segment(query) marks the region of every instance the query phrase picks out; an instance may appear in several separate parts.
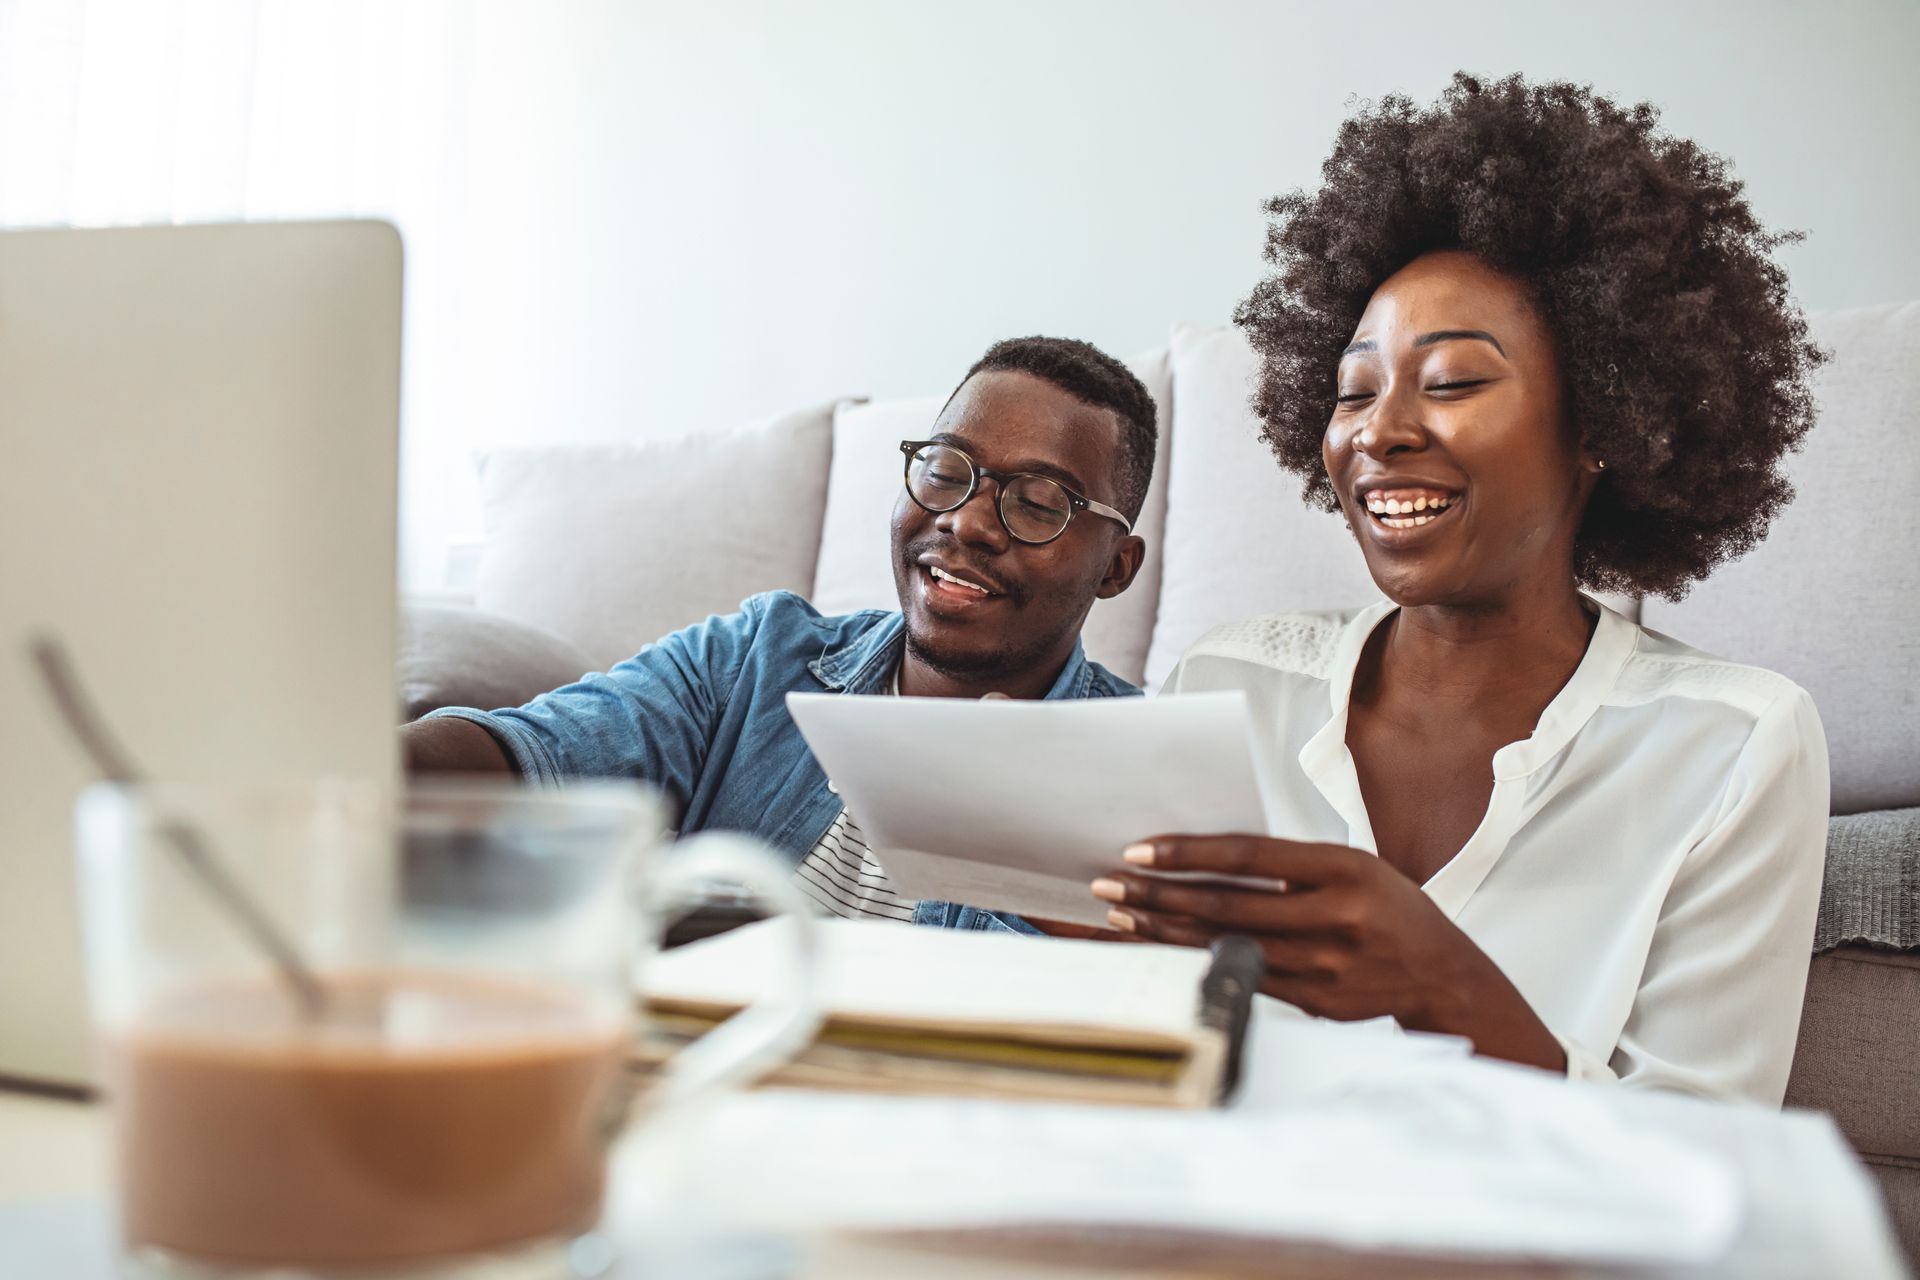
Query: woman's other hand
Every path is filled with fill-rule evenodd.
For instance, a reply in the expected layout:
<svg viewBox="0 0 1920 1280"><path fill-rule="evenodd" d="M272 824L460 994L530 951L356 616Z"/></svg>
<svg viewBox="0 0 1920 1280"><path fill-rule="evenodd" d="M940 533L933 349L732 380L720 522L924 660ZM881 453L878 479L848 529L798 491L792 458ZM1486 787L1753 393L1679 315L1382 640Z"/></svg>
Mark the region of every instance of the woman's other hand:
<svg viewBox="0 0 1920 1280"><path fill-rule="evenodd" d="M1093 882L1094 895L1114 904L1108 918L1115 929L1142 939L1205 947L1221 935L1245 934L1261 945L1268 965L1263 991L1317 1016L1347 1021L1390 1015L1408 1029L1457 1034L1471 1039L1479 1053L1558 1071L1565 1068L1564 1050L1499 968L1408 878L1371 853L1342 846L1247 836L1163 836L1129 847L1122 856L1129 868ZM1169 879L1153 873L1170 872L1267 881L1265 887L1213 879Z"/></svg>

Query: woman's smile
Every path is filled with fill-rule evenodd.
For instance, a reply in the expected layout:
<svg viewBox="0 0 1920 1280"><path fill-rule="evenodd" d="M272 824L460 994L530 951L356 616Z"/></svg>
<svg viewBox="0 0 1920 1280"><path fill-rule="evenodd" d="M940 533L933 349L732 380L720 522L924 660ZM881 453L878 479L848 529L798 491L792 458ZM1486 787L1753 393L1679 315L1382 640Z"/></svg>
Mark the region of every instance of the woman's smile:
<svg viewBox="0 0 1920 1280"><path fill-rule="evenodd" d="M1412 529L1430 524L1449 512L1465 498L1459 491L1425 487L1421 488L1374 488L1364 491L1361 496L1365 508L1373 520L1389 529Z"/></svg>

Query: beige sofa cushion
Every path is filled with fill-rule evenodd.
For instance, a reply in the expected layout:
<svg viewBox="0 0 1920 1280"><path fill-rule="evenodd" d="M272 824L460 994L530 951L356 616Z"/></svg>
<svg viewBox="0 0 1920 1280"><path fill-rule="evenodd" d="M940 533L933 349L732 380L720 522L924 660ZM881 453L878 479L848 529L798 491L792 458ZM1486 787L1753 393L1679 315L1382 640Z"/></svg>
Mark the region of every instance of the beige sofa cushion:
<svg viewBox="0 0 1920 1280"><path fill-rule="evenodd" d="M1898 1238L1911 1268L1920 1268L1920 1161L1894 1163L1869 1159L1868 1163L1880 1185Z"/></svg>
<svg viewBox="0 0 1920 1280"><path fill-rule="evenodd" d="M1920 426L1920 302L1813 315L1812 336L1835 356L1818 377L1818 421L1789 470L1800 492L1759 548L1740 561L1722 568L1679 604L1649 598L1642 607L1645 624L1702 649L1784 673L1811 692L1828 731L1835 812L1843 813L1920 804L1920 631L1915 630L1915 550L1920 541Z"/></svg>
<svg viewBox="0 0 1920 1280"><path fill-rule="evenodd" d="M746 596L771 589L810 592L819 544L831 442L833 404L822 404L746 428L629 445L576 445L492 451L479 462L486 538L477 573L475 605L539 628L579 646L600 669L618 662L659 637L715 613L732 613Z"/></svg>
<svg viewBox="0 0 1920 1280"><path fill-rule="evenodd" d="M947 397L942 395L843 405L835 417L832 467L813 601L823 613L836 614L867 608L898 608L890 554L890 519L902 491L903 460L896 446L900 440L926 438ZM1119 597L1095 603L1082 637L1089 656L1124 678L1139 684L1145 667L1160 582L1160 541L1166 513L1167 420L1170 408L1168 351L1162 347L1127 362L1154 397L1162 435L1153 479L1136 530L1148 544L1147 559L1133 586Z"/></svg>
<svg viewBox="0 0 1920 1280"><path fill-rule="evenodd" d="M1920 1161L1920 1094L1913 1077L1920 1060L1920 954L1847 946L1813 957L1786 1103L1830 1112L1853 1145L1864 1154Z"/></svg>
<svg viewBox="0 0 1920 1280"><path fill-rule="evenodd" d="M1168 501L1159 612L1147 662L1147 681L1157 687L1193 640L1219 623L1266 613L1362 606L1380 598L1342 517L1307 508L1300 498L1300 480L1278 467L1249 405L1257 356L1237 329L1175 327L1171 344L1174 431L1167 484Z"/></svg>
<svg viewBox="0 0 1920 1280"><path fill-rule="evenodd" d="M1796 1052L1785 1104L1828 1112L1874 1171L1886 1194L1896 1230L1910 1256L1920 1262L1920 1092L1915 1085L1916 1062L1920 1062L1920 955L1844 946L1813 958Z"/></svg>

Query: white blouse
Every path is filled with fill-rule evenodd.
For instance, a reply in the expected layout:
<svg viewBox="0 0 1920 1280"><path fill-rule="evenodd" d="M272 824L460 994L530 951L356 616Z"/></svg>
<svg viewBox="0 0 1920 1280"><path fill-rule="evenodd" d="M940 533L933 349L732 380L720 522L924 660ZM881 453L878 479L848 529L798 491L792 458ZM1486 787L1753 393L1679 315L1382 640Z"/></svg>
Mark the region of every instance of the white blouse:
<svg viewBox="0 0 1920 1280"><path fill-rule="evenodd" d="M1826 740L1806 691L1777 674L1704 655L1590 601L1601 612L1586 655L1528 737L1496 751L1490 806L1470 839L1423 887L1431 899L1497 963L1567 1050L1568 1074L1779 1105L1791 1065L1821 885L1829 800ZM1396 607L1383 604L1356 613L1280 615L1222 626L1195 643L1171 674L1164 693L1244 689L1249 699L1273 835L1378 852L1345 734L1351 683L1367 637Z"/></svg>

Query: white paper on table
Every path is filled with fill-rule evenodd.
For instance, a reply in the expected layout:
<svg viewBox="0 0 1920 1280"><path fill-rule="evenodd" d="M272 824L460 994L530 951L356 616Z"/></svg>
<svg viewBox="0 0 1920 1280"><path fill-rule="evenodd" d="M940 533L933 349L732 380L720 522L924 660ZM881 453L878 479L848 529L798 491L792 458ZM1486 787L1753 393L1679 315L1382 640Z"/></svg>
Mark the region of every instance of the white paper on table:
<svg viewBox="0 0 1920 1280"><path fill-rule="evenodd" d="M1624 1120L1663 1132L1722 1159L1741 1181L1746 1210L1741 1236L1714 1274L1742 1280L1799 1280L1813 1276L1843 1276L1851 1280L1911 1280L1879 1186L1833 1122L1825 1113L1715 1103L1661 1091L1621 1089L1617 1105Z"/></svg>
<svg viewBox="0 0 1920 1280"><path fill-rule="evenodd" d="M788 694L788 708L896 891L906 896L1104 927L1107 908L1088 891L1090 881L1121 866L1120 851L1129 843L1160 833L1268 833L1246 701L1239 692L1160 697L1035 701Z"/></svg>
<svg viewBox="0 0 1920 1280"><path fill-rule="evenodd" d="M1613 1104L1619 1091L1577 1087L1522 1068L1489 1068L1412 1039L1399 1049L1377 1033L1354 1044L1355 1073L1348 1085L1283 1104L1188 1112L961 1099L879 1097L772 1090L729 1099L701 1120L699 1136L682 1147L684 1193L698 1204L721 1205L744 1227L780 1230L880 1230L1038 1225L1148 1234L1160 1230L1296 1241L1424 1256L1666 1266L1705 1264L1725 1256L1741 1225L1745 1188L1720 1153L1635 1119ZM1300 1024L1309 1037L1338 1036L1324 1024Z"/></svg>

